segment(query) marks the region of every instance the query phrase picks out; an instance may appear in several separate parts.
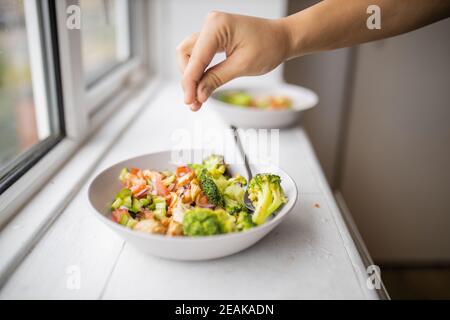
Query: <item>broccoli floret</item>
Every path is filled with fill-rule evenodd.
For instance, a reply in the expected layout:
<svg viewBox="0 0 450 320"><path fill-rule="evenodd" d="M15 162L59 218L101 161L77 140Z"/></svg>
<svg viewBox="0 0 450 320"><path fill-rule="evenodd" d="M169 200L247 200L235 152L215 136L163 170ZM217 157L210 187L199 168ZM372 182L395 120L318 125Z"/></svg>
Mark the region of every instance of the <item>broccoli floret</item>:
<svg viewBox="0 0 450 320"><path fill-rule="evenodd" d="M201 174L204 169L206 169L210 175L214 178L218 178L224 174L226 170L226 166L224 161L224 157L219 155L215 155L213 154L203 160L202 164L189 164L188 167L193 170L196 174L198 176Z"/></svg>
<svg viewBox="0 0 450 320"><path fill-rule="evenodd" d="M269 216L273 213L283 204L287 202L287 199L281 186L281 180L279 176L271 174L258 174L250 181L248 190L250 199L255 207L255 211L253 214L252 219L255 224L260 225L264 223Z"/></svg>
<svg viewBox="0 0 450 320"><path fill-rule="evenodd" d="M221 209L215 210L210 209L206 208L196 208L189 210L185 213L183 221L183 231L185 235L190 236L205 236L233 232L235 228L234 218Z"/></svg>
<svg viewBox="0 0 450 320"><path fill-rule="evenodd" d="M229 183L227 177L223 175L220 176L216 178L212 177L210 178L214 181L218 188L221 193L223 194L226 188L228 187Z"/></svg>
<svg viewBox="0 0 450 320"><path fill-rule="evenodd" d="M224 157L219 155L215 155L213 154L203 160L203 165L206 170L215 178L220 176L224 174L226 170L226 166L224 161Z"/></svg>
<svg viewBox="0 0 450 320"><path fill-rule="evenodd" d="M248 213L243 211L238 213L236 221L236 230L239 231L244 231L249 229L255 226L255 225L252 220L252 216Z"/></svg>
<svg viewBox="0 0 450 320"><path fill-rule="evenodd" d="M209 177L209 175L206 169L203 169L198 178L199 178L200 187L201 189L208 199L208 202L218 207L224 207L224 201L223 197L213 179Z"/></svg>
<svg viewBox="0 0 450 320"><path fill-rule="evenodd" d="M228 184L236 183L241 185L243 186L247 185L247 179L242 176L238 174L234 177L233 177L228 180Z"/></svg>
<svg viewBox="0 0 450 320"><path fill-rule="evenodd" d="M245 190L240 184L236 183L232 183L224 189L224 198L225 208L227 212L231 214L235 214L241 211L247 211L244 202L244 196ZM229 181L233 179L227 180Z"/></svg>

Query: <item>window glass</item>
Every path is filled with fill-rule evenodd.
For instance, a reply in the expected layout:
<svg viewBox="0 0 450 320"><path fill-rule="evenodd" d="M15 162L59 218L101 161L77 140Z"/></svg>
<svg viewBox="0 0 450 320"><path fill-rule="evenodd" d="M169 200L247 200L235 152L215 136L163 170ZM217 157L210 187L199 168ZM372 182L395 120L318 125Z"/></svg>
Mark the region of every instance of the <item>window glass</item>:
<svg viewBox="0 0 450 320"><path fill-rule="evenodd" d="M82 45L82 52L85 81L88 86L106 74L116 66L130 58L130 37L128 0L81 0L80 2L82 17L81 37Z"/></svg>
<svg viewBox="0 0 450 320"><path fill-rule="evenodd" d="M24 1L14 0L1 0L0 5L0 179L10 164L14 163L15 159L40 142L44 140L54 133L54 129L49 118L51 113L45 100L46 88L42 74L43 64L37 46L40 37L34 38L36 44L30 43L30 27L26 18L26 9Z"/></svg>

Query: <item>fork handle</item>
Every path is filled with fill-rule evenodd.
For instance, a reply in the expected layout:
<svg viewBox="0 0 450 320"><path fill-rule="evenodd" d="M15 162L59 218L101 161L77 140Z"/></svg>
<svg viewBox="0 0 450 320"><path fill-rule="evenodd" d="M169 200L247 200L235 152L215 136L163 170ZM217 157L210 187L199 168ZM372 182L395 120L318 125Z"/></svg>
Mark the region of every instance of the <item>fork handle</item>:
<svg viewBox="0 0 450 320"><path fill-rule="evenodd" d="M248 180L249 182L252 178L252 172L249 164L248 159L245 152L236 127L235 126L231 126L232 129L234 134L235 141L238 147L240 153L243 158L245 167L247 172Z"/></svg>

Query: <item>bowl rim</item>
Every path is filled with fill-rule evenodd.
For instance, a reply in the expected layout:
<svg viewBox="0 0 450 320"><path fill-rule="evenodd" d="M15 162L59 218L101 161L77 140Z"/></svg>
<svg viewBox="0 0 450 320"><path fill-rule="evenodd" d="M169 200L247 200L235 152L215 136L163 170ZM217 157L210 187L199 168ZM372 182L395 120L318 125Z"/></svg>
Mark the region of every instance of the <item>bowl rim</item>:
<svg viewBox="0 0 450 320"><path fill-rule="evenodd" d="M270 227L282 221L292 210L296 204L298 196L298 188L291 176L278 166L273 164L268 164L274 167L285 176L292 186L294 197L293 199L288 199L288 203L284 204L281 209L279 209L282 214L277 213L274 218L261 225L257 226L245 231L214 235L193 237L185 236L181 237L181 236L170 237L165 235L146 233L132 230L113 221L94 207L92 200L93 185L97 178L109 170L114 166L142 157L170 152L172 150L163 150L144 154L120 161L109 166L96 175L90 182L87 191L87 196L89 204L94 214L98 219L112 228L120 232L124 232L129 235L144 238L161 241L173 241L178 242L182 241L186 242L189 241L193 242L197 241L214 240L220 240L232 237L241 237L239 236L254 234L260 232L264 229L270 229ZM185 149L190 151L198 149ZM202 150L209 151L206 149L200 149Z"/></svg>
<svg viewBox="0 0 450 320"><path fill-rule="evenodd" d="M319 98L317 94L312 90L308 88L302 86L285 83L281 83L273 86L265 85L259 86L251 85L245 86L231 85L217 90L212 94L210 98L213 103L212 107L216 106L229 108L231 107L235 110L239 110L244 112L261 113L279 114L280 113L295 113L304 111L312 108L316 106L319 102ZM241 91L262 90L270 92L279 89L283 89L296 90L300 89L305 92L306 92L312 96L312 102L310 103L301 104L296 106L294 105L291 109L273 110L269 110L257 108L252 108L244 107L224 102L216 98L220 92L231 91Z"/></svg>

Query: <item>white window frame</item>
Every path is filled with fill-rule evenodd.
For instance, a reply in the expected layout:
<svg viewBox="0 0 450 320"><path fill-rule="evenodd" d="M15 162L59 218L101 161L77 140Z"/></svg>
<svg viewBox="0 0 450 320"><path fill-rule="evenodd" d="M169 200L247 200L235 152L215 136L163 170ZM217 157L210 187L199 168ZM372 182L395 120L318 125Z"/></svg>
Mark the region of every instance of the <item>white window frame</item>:
<svg viewBox="0 0 450 320"><path fill-rule="evenodd" d="M81 42L81 31L76 29L70 30L66 27L67 8L72 5L79 5L79 0L53 0L55 3L61 83L64 117L65 137L48 152L30 169L5 191L0 196L0 231L10 219L57 171L74 153L120 105L116 101L125 101L131 97L132 93L139 89L140 84L150 77L147 49L148 36L147 35L146 15L147 0L132 0L135 10L133 14L134 45L132 58L119 66L96 82L95 86L89 87L85 85L83 70ZM44 30L40 30L37 19L30 18L30 22L50 39L50 32L48 10L43 10ZM36 18L40 0L25 0L26 14ZM36 77L42 76L44 71L38 60L32 62ZM42 42L33 41L32 46L36 48L42 46ZM36 90L41 89L43 82L37 79ZM40 97L39 101L46 103L46 97Z"/></svg>
<svg viewBox="0 0 450 320"><path fill-rule="evenodd" d="M65 27L66 21L66 8L72 5L80 6L79 0L64 0L57 1L58 29L60 41L60 56L64 61L60 63L67 68L66 72L62 71L62 74L66 76L63 81L67 83L67 90L71 91L71 99L80 100L76 105L82 105L87 109L82 111L88 114L87 118L92 115L120 88L127 87L131 87L148 73L146 48L145 43L146 37L145 18L144 14L145 0L132 0L134 10L130 13L133 17L134 29L136 32L132 35L135 37L133 45L133 54L129 60L120 64L104 76L99 79L92 85L86 85L83 68L81 46L81 30L73 29L71 30ZM123 29L129 30L128 25ZM120 5L121 0L116 0ZM77 115L81 110L76 110ZM81 127L85 126L82 122ZM81 131L85 131L83 127Z"/></svg>

